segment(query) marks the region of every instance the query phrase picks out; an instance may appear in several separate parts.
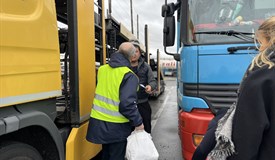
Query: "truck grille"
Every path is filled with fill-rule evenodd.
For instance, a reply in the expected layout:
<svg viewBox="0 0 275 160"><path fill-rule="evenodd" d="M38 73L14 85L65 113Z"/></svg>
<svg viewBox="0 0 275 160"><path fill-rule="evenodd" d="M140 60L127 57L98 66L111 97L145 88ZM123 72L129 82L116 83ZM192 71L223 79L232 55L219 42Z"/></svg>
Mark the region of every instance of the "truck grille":
<svg viewBox="0 0 275 160"><path fill-rule="evenodd" d="M212 111L217 110L219 110L221 108L225 108L229 107L236 101L237 97L237 91L239 84L199 84L201 85L193 84L185 84L184 87L184 94L187 96L192 96L199 97L205 100L206 102L209 106Z"/></svg>

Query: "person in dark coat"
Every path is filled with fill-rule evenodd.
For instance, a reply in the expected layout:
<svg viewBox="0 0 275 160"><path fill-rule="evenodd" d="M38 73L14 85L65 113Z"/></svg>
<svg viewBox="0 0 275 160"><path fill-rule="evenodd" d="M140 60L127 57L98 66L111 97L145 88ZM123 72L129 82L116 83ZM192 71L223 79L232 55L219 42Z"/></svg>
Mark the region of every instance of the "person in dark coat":
<svg viewBox="0 0 275 160"><path fill-rule="evenodd" d="M97 144L102 144L102 160L124 160L127 142L127 137L131 134L133 126L137 130L143 130L144 128L141 115L138 111L136 103L137 99L138 77L130 70L130 59L135 53L135 48L130 42L125 42L120 45L118 52L112 54L109 63L100 67L98 71L98 78L95 96L92 107L86 139L91 142Z"/></svg>
<svg viewBox="0 0 275 160"><path fill-rule="evenodd" d="M135 74L139 77L140 88L138 92L138 101L137 103L138 109L143 119L144 128L147 133L151 133L151 116L152 112L151 107L148 100L149 94L151 94L153 90L157 89L157 83L152 71L151 67L145 62L141 54L140 44L138 40L130 40L131 43L136 47L136 51L135 56L132 57L131 62L131 68Z"/></svg>
<svg viewBox="0 0 275 160"><path fill-rule="evenodd" d="M232 140L235 146L235 154L227 159L232 160L269 160L275 158L275 65L275 15L262 23L256 33L256 38L259 43L259 54L254 58L250 67L248 73L243 81L243 85L240 89L240 92L233 121L232 130Z"/></svg>
<svg viewBox="0 0 275 160"><path fill-rule="evenodd" d="M215 147L208 156L209 160L216 159L239 160L267 160L274 159L275 155L275 86L275 15L262 23L256 33L256 39L259 45L259 54L254 58L245 75L239 89L239 92L237 101L220 120L215 134L217 142Z"/></svg>

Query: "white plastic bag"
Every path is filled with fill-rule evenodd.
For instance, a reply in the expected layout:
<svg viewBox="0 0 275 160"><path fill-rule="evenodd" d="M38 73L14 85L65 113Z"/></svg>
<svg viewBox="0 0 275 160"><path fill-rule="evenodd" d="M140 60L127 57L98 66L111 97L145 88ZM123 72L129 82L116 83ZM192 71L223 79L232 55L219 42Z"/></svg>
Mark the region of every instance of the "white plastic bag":
<svg viewBox="0 0 275 160"><path fill-rule="evenodd" d="M157 150L152 140L152 136L145 131L143 130L141 131L133 131L129 137L127 139L126 156L127 160L158 160L159 155Z"/></svg>

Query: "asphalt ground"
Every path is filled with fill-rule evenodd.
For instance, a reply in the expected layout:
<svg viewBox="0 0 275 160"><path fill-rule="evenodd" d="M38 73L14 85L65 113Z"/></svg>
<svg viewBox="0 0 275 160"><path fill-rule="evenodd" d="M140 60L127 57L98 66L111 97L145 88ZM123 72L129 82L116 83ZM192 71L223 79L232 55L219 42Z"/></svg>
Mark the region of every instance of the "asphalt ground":
<svg viewBox="0 0 275 160"><path fill-rule="evenodd" d="M155 145L159 153L159 160L182 160L181 144L180 139L178 133L178 113L176 99L177 99L176 84L176 77L165 77L165 82L166 84L164 93L160 95L157 99L150 99L149 103L150 103L152 110L152 137Z"/></svg>

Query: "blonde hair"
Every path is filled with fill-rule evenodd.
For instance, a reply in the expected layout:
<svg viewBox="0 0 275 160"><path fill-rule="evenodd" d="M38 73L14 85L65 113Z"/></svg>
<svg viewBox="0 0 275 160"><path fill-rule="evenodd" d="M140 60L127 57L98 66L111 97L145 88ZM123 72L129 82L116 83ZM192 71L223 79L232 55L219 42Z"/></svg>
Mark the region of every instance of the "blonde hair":
<svg viewBox="0 0 275 160"><path fill-rule="evenodd" d="M275 65L274 62L271 61L268 56L270 56L267 54L270 54L270 50L273 44L274 46L275 44L275 16L273 16L263 22L259 27L257 33L258 33L264 36L269 42L268 47L262 51L260 51L258 55L253 59L250 67L249 70L252 70L255 66L262 67L265 65L266 65L270 66L268 67L269 69L273 67Z"/></svg>

